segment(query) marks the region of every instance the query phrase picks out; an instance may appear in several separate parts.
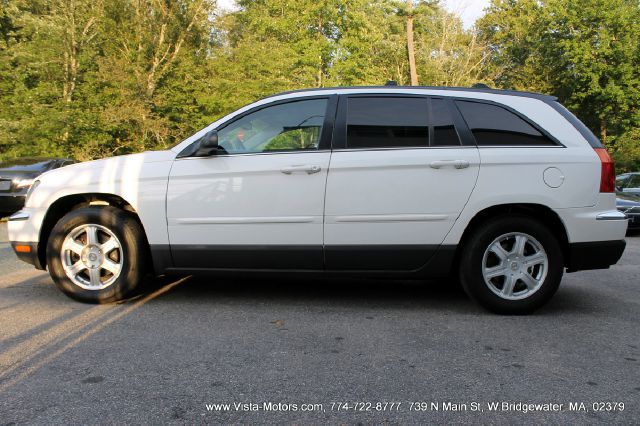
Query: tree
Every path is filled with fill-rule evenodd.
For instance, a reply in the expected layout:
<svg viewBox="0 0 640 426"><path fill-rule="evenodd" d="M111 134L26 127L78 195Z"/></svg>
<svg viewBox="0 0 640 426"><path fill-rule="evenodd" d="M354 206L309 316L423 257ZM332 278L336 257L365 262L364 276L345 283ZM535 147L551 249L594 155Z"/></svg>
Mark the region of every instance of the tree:
<svg viewBox="0 0 640 426"><path fill-rule="evenodd" d="M22 155L68 155L83 160L170 146L220 116L257 99L280 91L310 87L382 84L393 79L401 85L415 84L461 86L484 82L498 87L553 93L606 142L617 159L637 155L640 91L640 6L636 0L493 0L486 15L472 30L465 30L459 17L447 11L439 0L238 0L238 9L224 14L215 8L215 0L0 0L0 158Z"/></svg>
<svg viewBox="0 0 640 426"><path fill-rule="evenodd" d="M214 4L208 0L58 0L49 1L19 0L14 3L1 3L0 28L4 41L0 54L1 97L4 107L0 112L0 155L7 156L30 154L69 155L82 160L167 146L194 129L203 115L208 115L208 109L201 103L198 95L206 86L209 37Z"/></svg>
<svg viewBox="0 0 640 426"><path fill-rule="evenodd" d="M328 80L331 85L380 85L389 80L395 80L401 85L410 84L410 76L406 37L406 20L403 12L406 5L405 1L381 0L372 1L364 0L351 0L344 3L340 10L338 24L339 36L336 41Z"/></svg>
<svg viewBox="0 0 640 426"><path fill-rule="evenodd" d="M497 82L500 86L541 91L554 94L586 123L608 145L614 149L616 138L639 124L638 107L640 103L640 70L639 66L640 6L636 0L550 0L542 2L534 0L494 0L488 12L479 24L483 37L491 47L493 64L498 70Z"/></svg>
<svg viewBox="0 0 640 426"><path fill-rule="evenodd" d="M417 55L420 74L420 80L430 85L441 86L470 86L479 82L493 83L494 74L490 68L490 55L487 44L482 40L474 30L465 30L459 16L447 11L437 3L423 4L423 10L416 23L416 31L418 38L418 48Z"/></svg>
<svg viewBox="0 0 640 426"><path fill-rule="evenodd" d="M631 122L638 122L637 108L640 100L639 38L640 34L640 6L637 1L619 0L554 0L548 2L545 15L548 28L542 33L541 48L543 64L550 72L554 92L571 108L586 119L588 125L598 133L603 142L608 142L610 131L619 136Z"/></svg>
<svg viewBox="0 0 640 426"><path fill-rule="evenodd" d="M550 93L554 90L550 83L550 71L542 64L541 37L545 26L544 5L537 0L493 0L488 8L487 13L477 23L477 32L479 39L487 45L486 51L489 56L488 71L493 75L495 84L499 87Z"/></svg>

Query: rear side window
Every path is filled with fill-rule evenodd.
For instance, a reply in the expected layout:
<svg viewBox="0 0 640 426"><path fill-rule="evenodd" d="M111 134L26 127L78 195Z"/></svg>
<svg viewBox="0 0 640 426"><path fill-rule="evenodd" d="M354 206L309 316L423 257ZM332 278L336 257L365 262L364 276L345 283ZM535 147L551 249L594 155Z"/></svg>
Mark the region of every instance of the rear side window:
<svg viewBox="0 0 640 426"><path fill-rule="evenodd" d="M347 148L425 147L429 145L428 102L426 98L379 97L356 97L348 99L347 120L347 137L346 144Z"/></svg>
<svg viewBox="0 0 640 426"><path fill-rule="evenodd" d="M520 117L504 108L496 105L465 101L455 101L457 105L479 146L534 146L539 145L548 146L556 144Z"/></svg>
<svg viewBox="0 0 640 426"><path fill-rule="evenodd" d="M435 98L431 98L431 123L433 131L433 138L430 146L456 146L460 145L460 140L456 131L454 124L453 116L449 108L448 102L443 99Z"/></svg>

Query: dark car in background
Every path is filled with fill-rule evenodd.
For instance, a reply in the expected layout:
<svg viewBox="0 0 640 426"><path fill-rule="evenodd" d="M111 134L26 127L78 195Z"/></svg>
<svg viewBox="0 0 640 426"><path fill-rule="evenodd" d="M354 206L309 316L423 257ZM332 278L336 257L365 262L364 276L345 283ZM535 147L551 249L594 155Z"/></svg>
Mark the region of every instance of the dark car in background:
<svg viewBox="0 0 640 426"><path fill-rule="evenodd" d="M5 217L19 210L24 206L26 194L36 178L44 172L75 163L75 160L64 158L49 158L25 157L3 162L0 162L0 217Z"/></svg>
<svg viewBox="0 0 640 426"><path fill-rule="evenodd" d="M618 210L626 214L629 219L628 229L631 231L635 231L640 230L640 172L622 174L616 177L616 206Z"/></svg>

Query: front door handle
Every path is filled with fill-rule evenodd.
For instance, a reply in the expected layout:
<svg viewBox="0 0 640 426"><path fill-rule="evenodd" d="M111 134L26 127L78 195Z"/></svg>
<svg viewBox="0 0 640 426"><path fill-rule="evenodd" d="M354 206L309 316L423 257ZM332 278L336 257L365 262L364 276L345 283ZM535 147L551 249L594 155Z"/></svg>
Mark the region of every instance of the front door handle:
<svg viewBox="0 0 640 426"><path fill-rule="evenodd" d="M305 172L308 174L312 174L317 173L321 171L321 167L316 165L297 165L281 168L281 172L289 175L298 172Z"/></svg>
<svg viewBox="0 0 640 426"><path fill-rule="evenodd" d="M451 166L457 169L461 169L468 168L470 164L468 160L437 160L430 163L430 167L435 169L439 169L443 167Z"/></svg>

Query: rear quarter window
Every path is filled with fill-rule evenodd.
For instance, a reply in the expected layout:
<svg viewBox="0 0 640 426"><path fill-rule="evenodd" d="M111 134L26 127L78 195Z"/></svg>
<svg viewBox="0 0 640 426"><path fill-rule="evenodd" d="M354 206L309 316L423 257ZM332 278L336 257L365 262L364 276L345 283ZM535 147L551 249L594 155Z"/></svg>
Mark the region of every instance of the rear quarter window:
<svg viewBox="0 0 640 426"><path fill-rule="evenodd" d="M556 145L553 141L522 118L507 109L497 105L470 101L456 101L456 104L479 146L552 146Z"/></svg>

